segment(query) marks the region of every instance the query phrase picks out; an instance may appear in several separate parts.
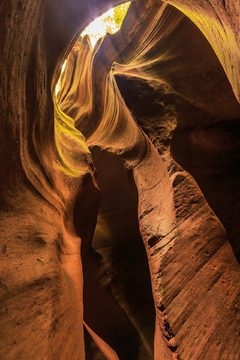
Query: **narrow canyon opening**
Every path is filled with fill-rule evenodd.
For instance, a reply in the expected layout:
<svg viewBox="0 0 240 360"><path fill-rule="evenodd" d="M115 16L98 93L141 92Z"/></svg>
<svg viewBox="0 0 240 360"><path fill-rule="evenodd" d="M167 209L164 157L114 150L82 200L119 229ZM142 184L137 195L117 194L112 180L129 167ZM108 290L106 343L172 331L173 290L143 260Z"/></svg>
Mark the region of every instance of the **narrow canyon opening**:
<svg viewBox="0 0 240 360"><path fill-rule="evenodd" d="M145 250L154 249L161 238L166 237L183 221L183 204L193 215L201 209L204 203L204 195L208 203L225 227L235 254L240 257L233 223L238 221L238 214L232 209L230 214L223 205L233 201L231 193L224 188L225 178L229 176L227 161L229 156L236 165L236 174L233 165L232 186L237 188L234 178L238 179L238 159L234 156L237 144L239 126L234 124L238 121L240 109L224 71L209 43L196 26L176 8L164 5L150 11L140 28L136 25L131 40L125 43L125 28L129 27L128 16L119 35L108 34L101 38L92 40L85 31L74 45L60 78L61 85L57 97L60 110L73 119L73 124L84 136L90 150L95 170L95 181L100 190L100 201L95 209L96 225L93 238L89 240L88 249L83 251L83 265L84 285L83 290L84 320L91 329L115 350L120 359L152 359L154 354L155 308L152 292L153 277L150 276L149 266L150 259ZM133 174L148 152L151 141L158 153L150 156L149 162L159 162L161 157L169 175L150 172L147 165L143 172L145 180L153 183L153 196L158 197L161 205L150 221L159 223L156 234L149 223L149 230L142 230L139 220L154 210L153 204L141 214L139 208L139 194L142 184L135 185L137 176ZM160 310L169 351L174 354L177 348L172 343L174 332L164 318L165 310ZM97 354L96 346L89 333L85 330L86 357L92 359ZM77 201L75 205L74 222L76 228L82 228L81 214L82 205ZM179 203L178 197L185 199L186 190L188 199L187 204ZM149 24L150 18L153 25L147 33L144 23ZM171 179L171 171L175 166L178 175ZM119 37L123 44L121 49L116 50ZM188 174L192 175L204 194L200 190ZM157 188L158 182L166 183L164 187ZM148 241L144 240L143 234L147 231ZM221 176L216 178L216 165ZM169 215L175 208L176 216ZM214 178L215 188L211 187ZM222 140L227 145L222 147ZM217 88L221 82L222 89ZM216 198L220 191L221 197ZM84 240L80 231L79 236ZM160 308L165 309L163 303Z"/></svg>

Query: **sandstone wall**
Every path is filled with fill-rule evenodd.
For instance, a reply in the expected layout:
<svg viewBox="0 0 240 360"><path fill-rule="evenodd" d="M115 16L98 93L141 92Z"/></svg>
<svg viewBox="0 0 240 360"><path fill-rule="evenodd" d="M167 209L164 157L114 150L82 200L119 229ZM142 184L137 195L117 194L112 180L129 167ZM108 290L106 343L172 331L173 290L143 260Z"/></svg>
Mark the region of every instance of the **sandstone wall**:
<svg viewBox="0 0 240 360"><path fill-rule="evenodd" d="M239 1L171 1L137 0L132 3L120 31L114 35L106 35L93 50L87 37L82 39L78 36L91 20L121 1L31 1L11 0L0 5L1 69L0 215L1 226L0 251L0 324L0 358L8 360L23 359L107 359L111 360L214 359L239 359L239 215L239 149L238 140L240 108L239 102ZM61 76L62 89L55 97L55 88L62 65L68 56L67 65Z"/></svg>

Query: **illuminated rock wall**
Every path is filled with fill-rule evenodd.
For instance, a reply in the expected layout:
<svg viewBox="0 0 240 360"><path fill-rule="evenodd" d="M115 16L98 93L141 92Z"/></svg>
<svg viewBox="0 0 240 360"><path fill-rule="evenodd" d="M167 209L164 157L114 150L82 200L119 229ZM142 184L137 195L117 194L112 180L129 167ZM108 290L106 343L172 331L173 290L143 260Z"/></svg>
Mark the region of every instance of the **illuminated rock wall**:
<svg viewBox="0 0 240 360"><path fill-rule="evenodd" d="M107 359L111 360L172 359L239 359L239 262L239 194L238 177L239 149L238 140L240 108L239 100L239 11L237 2L204 1L194 4L184 0L168 2L139 0L132 3L119 33L105 36L92 50L87 37L78 39L79 34L91 20L120 1L67 1L10 1L0 6L2 55L0 108L1 112L1 189L0 290L1 302L0 359ZM62 65L70 51L66 67L61 76L62 88L55 98L55 88Z"/></svg>

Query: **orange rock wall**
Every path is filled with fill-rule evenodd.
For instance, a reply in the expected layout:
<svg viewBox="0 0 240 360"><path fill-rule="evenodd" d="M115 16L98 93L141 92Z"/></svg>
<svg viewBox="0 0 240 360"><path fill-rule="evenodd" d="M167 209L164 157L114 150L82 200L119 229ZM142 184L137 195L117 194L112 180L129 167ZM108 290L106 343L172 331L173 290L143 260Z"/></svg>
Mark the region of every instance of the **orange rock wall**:
<svg viewBox="0 0 240 360"><path fill-rule="evenodd" d="M0 203L0 315L0 358L8 360L22 359L141 360L183 359L200 360L239 359L239 242L238 219L239 197L238 185L239 75L239 10L237 2L203 1L194 3L184 0L169 1L139 0L133 1L119 34L108 35L92 50L87 38L79 39L79 35L90 21L120 1L50 1L40 2L11 0L0 5L1 26L1 81L0 112L1 116L0 169L1 182ZM62 64L69 54L67 66L61 77L62 89L56 98L54 92Z"/></svg>

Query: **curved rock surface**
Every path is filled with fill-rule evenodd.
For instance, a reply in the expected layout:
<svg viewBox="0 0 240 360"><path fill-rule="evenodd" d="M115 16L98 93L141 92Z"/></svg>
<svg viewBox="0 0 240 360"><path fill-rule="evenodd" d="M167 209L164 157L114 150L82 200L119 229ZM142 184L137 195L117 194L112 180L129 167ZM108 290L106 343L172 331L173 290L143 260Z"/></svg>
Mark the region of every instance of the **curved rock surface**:
<svg viewBox="0 0 240 360"><path fill-rule="evenodd" d="M197 1L177 0L171 1L139 0L133 1L120 31L113 35L107 34L92 50L88 37L78 37L90 21L121 1L48 0L43 2L10 0L0 5L1 25L1 72L0 213L0 315L0 358L6 360L36 359L123 360L169 359L190 360L238 360L240 356L240 299L239 185L239 119L240 115L239 50L239 1ZM68 59L60 78L61 90L55 96L55 88L63 62Z"/></svg>

